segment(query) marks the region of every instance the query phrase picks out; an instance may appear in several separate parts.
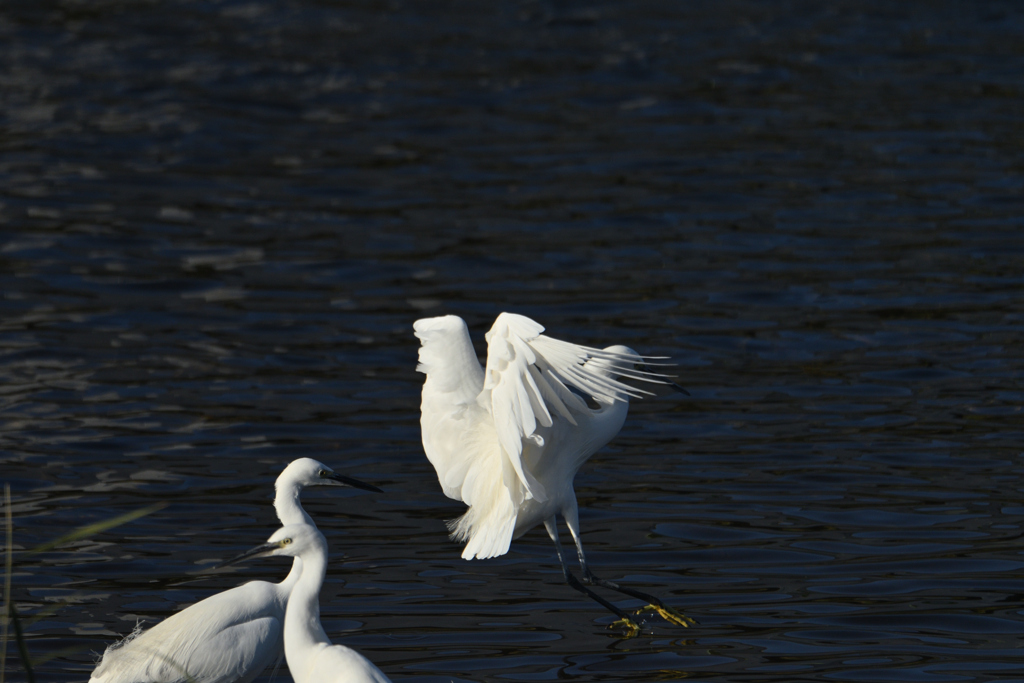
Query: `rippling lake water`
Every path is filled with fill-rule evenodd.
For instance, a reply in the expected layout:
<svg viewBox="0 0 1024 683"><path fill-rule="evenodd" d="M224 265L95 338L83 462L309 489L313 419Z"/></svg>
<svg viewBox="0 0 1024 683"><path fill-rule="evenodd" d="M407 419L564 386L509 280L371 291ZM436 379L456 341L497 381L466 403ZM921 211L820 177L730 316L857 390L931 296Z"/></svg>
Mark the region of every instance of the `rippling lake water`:
<svg viewBox="0 0 1024 683"><path fill-rule="evenodd" d="M584 2L10 1L0 7L0 465L12 492L15 549L29 549L72 528L165 500L162 511L47 554L14 553L13 594L39 681L85 681L101 649L143 620L150 625L193 602L245 580L283 578L288 563L272 560L210 575L198 570L262 541L275 529L271 482L290 459L309 455L382 488L384 493L312 490L303 499L333 548L321 609L331 638L362 651L396 681L652 681L687 677L728 681L1022 681L1024 231L1024 14L1017 3ZM596 573L662 596L700 622L684 630L651 616L636 639L606 628L614 617L566 586L543 528L527 534L503 558L465 563L443 525L463 507L444 497L419 442L415 318L452 313L466 318L482 353L484 332L503 309L534 316L556 338L672 356L691 395L636 402L620 434L576 478L585 546ZM7 680L25 679L17 649L8 645ZM640 601L608 595L625 609Z"/></svg>

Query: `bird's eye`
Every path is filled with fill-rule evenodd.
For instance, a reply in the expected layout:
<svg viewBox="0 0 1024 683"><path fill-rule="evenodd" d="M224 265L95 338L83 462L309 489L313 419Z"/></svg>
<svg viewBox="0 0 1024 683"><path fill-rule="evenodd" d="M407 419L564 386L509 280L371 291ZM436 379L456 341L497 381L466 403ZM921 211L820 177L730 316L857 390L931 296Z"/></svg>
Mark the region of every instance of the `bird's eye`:
<svg viewBox="0 0 1024 683"><path fill-rule="evenodd" d="M288 545L292 543L292 539L288 538L282 540L281 545L282 543L282 546Z"/></svg>
<svg viewBox="0 0 1024 683"><path fill-rule="evenodd" d="M318 474L321 478L326 477L328 473L327 472L326 470L321 469Z"/></svg>

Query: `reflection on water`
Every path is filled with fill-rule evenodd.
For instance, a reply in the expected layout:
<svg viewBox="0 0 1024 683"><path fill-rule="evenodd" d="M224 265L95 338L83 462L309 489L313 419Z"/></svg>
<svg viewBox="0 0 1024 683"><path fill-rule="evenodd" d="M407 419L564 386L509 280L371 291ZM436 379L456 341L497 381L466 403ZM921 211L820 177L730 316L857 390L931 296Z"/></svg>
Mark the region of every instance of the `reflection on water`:
<svg viewBox="0 0 1024 683"><path fill-rule="evenodd" d="M287 461L306 454L383 488L384 494L309 491L307 508L327 535L335 556L322 595L324 624L335 641L359 648L396 680L662 680L685 676L729 680L990 681L1020 677L1022 472L1020 157L1022 18L1015 6L752 3L632 3L623 7L537 2L483 4L190 2L156 4L7 3L0 11L0 458L14 495L15 547L28 548L75 527L164 499L170 506L131 524L41 555L17 557L13 592L43 681L85 680L95 653L118 636L245 579L284 576L287 562L211 574L199 570L267 537L274 528L271 483ZM665 597L701 623L686 631L649 616L642 637L624 641L605 628L613 617L564 585L544 531L530 532L503 558L465 563L443 527L462 507L444 497L419 445L415 318L454 312L480 331L503 309L531 315L557 337L674 356L691 395L635 403L621 435L586 466L576 481L586 545L595 572ZM22 666L11 648L7 672L18 681Z"/></svg>

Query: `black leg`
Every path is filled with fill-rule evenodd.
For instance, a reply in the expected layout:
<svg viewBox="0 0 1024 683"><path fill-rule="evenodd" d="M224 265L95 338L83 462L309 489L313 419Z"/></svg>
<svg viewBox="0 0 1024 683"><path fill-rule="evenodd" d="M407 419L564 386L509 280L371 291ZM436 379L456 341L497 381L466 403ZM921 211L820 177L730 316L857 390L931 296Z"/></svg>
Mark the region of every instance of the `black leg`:
<svg viewBox="0 0 1024 683"><path fill-rule="evenodd" d="M565 561L558 535L556 522L554 518L545 522L545 526L555 545L557 554L563 571L563 575L568 585L591 598L619 617L619 620L609 626L613 627L619 625L623 626L627 631L627 637L632 637L638 634L640 630L638 625L623 611L582 584L569 570Z"/></svg>
<svg viewBox="0 0 1024 683"><path fill-rule="evenodd" d="M656 611L669 622L680 626L687 627L698 624L695 620L686 616L676 609L666 605L663 601L649 594L629 588L623 587L614 582L601 579L593 575L587 564L579 533L578 515L575 506L566 509L563 513L576 546L584 582L588 584L600 586L648 602L647 606L638 610L637 614L650 611ZM561 551L559 555L561 560Z"/></svg>
<svg viewBox="0 0 1024 683"><path fill-rule="evenodd" d="M598 578L587 569L584 578L587 583L603 587L648 602L647 606L638 611L637 614L649 611L656 611L669 622L685 627L698 624L695 620L684 615L676 609L666 605L662 600L652 595L630 588L622 586L614 582Z"/></svg>

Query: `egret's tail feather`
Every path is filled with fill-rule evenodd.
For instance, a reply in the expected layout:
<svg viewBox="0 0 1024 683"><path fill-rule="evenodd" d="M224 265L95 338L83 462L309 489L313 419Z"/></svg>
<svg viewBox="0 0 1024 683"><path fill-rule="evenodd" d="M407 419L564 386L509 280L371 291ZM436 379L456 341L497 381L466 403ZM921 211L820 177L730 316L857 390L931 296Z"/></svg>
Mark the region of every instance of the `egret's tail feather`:
<svg viewBox="0 0 1024 683"><path fill-rule="evenodd" d="M461 517L446 521L452 541L467 543L462 554L463 559L484 559L505 554L509 549L516 522L515 508L510 504L506 506L496 505L481 512L480 506L472 506Z"/></svg>

